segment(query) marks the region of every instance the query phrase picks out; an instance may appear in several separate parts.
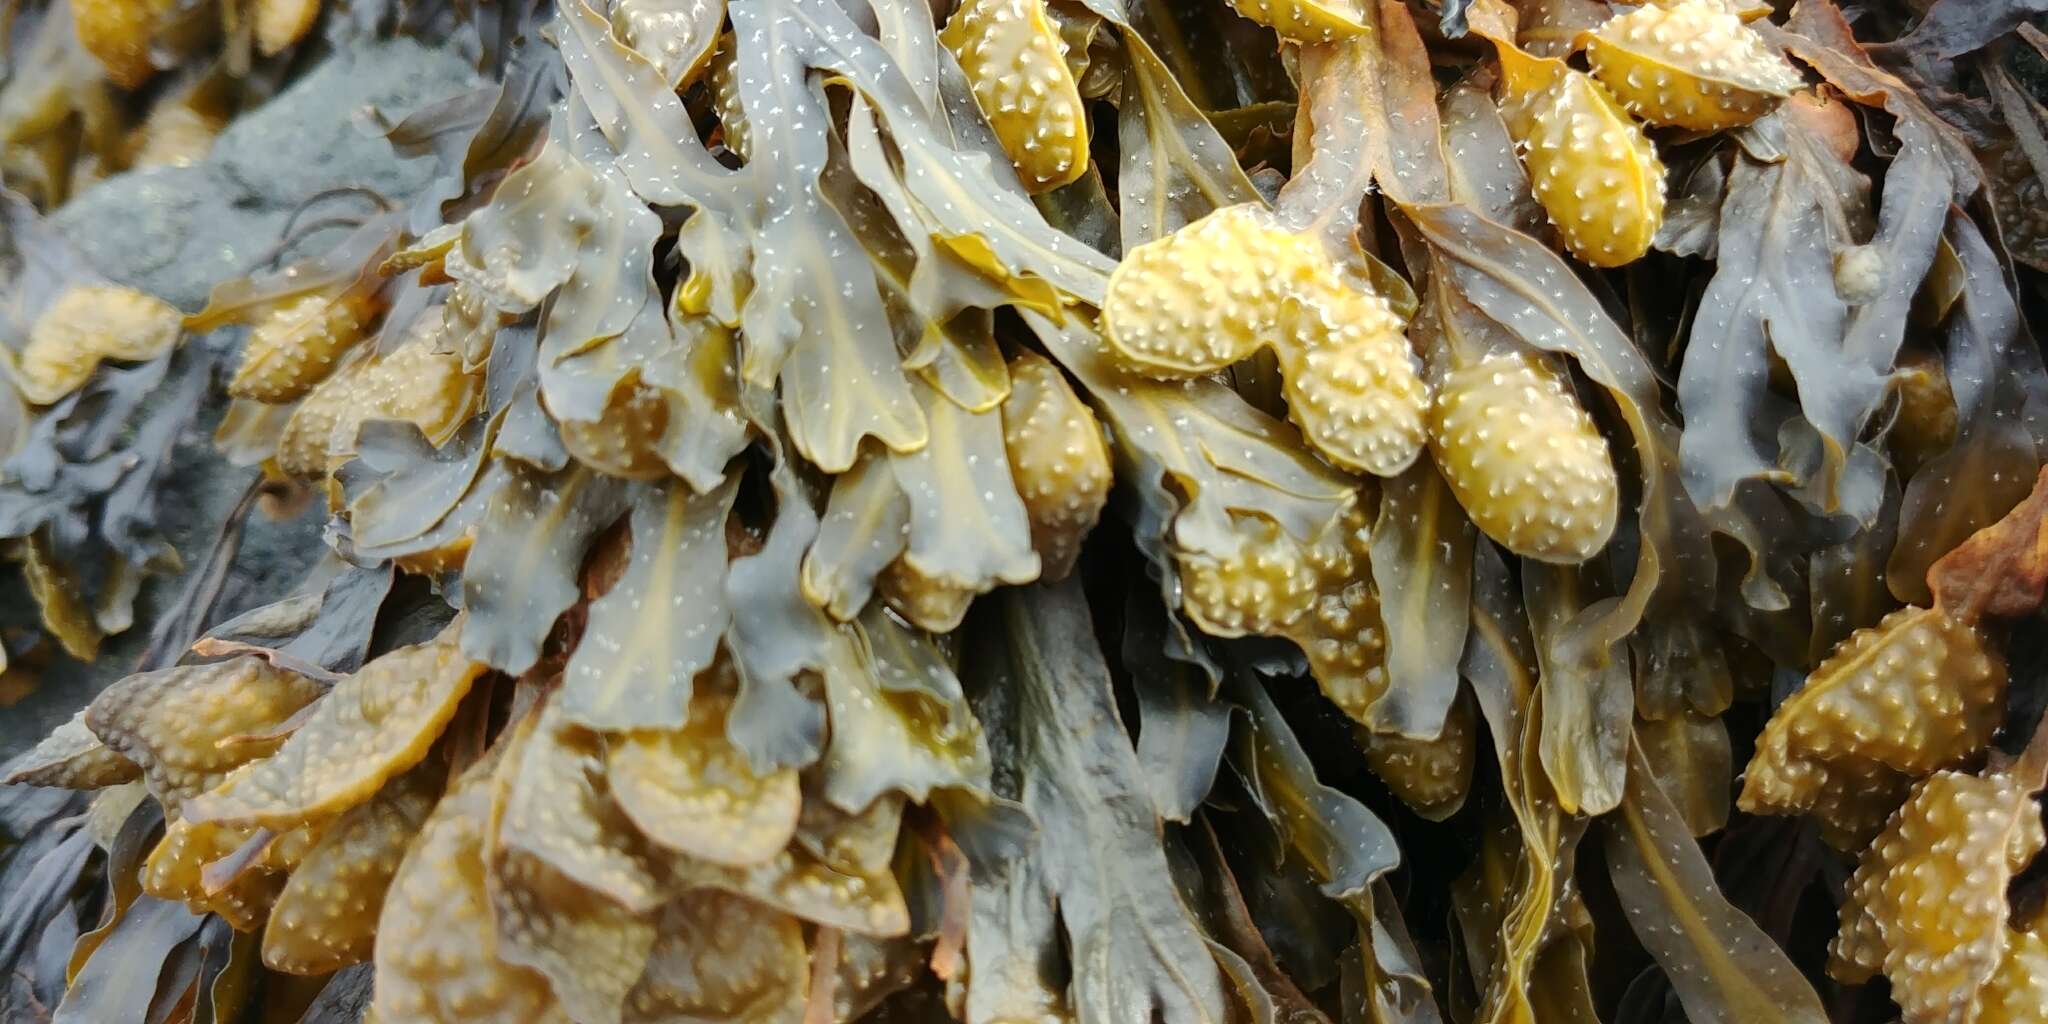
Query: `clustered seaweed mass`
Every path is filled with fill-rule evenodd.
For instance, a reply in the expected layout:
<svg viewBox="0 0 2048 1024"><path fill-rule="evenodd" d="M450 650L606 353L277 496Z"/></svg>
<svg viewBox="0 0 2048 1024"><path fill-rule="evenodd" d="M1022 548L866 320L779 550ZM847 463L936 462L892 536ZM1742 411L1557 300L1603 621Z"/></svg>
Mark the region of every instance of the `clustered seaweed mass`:
<svg viewBox="0 0 2048 1024"><path fill-rule="evenodd" d="M294 595L173 641L12 766L6 821L28 833L0 870L8 1008L60 1020L281 1020L413 1022L934 1020L996 1022L2041 1022L2048 999L2039 610L2048 569L2048 379L2023 310L2043 280L2044 38L2018 4L1576 0L1196 0L656 0L328 11L329 35L402 30L472 53L494 83L388 126L390 143L439 167L417 202L362 218L332 251L221 285L195 315L95 276L37 214L101 173L204 153L240 80L307 46L320 4L63 0L30 9L0 106L8 226L26 260L10 283L0 530L41 621L9 647L85 658L128 623L139 580L176 564L152 498L174 436L224 380L223 448L262 470L270 508L323 503L331 554Z"/></svg>

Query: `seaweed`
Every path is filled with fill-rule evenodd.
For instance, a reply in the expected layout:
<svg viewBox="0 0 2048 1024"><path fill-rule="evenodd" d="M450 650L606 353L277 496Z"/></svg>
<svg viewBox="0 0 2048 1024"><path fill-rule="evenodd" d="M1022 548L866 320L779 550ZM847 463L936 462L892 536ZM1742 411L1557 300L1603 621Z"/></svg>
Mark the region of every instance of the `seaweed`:
<svg viewBox="0 0 2048 1024"><path fill-rule="evenodd" d="M227 606L218 551L93 704L8 765L0 812L0 1006L91 1019L401 1021L1393 1021L2023 1019L2040 989L2039 745L2017 754L2037 715L2048 376L2031 330L2041 270L2042 39L2027 4L1799 3L1561 0L568 0L536 5L22 3L0 73L0 210L0 493L2 701L54 664L109 659L187 534L163 486L206 434L252 481L238 510L322 523L318 566L270 604ZM191 315L98 276L43 216L93 177L185 153L319 53L395 32L472 57L484 84L369 129L428 182L332 236L301 210L268 253Z"/></svg>

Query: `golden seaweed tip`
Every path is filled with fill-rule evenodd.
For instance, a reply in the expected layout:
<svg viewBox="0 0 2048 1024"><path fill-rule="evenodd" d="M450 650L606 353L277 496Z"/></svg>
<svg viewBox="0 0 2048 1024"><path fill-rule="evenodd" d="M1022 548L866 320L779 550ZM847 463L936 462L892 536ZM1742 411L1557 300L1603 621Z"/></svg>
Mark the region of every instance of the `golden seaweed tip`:
<svg viewBox="0 0 2048 1024"><path fill-rule="evenodd" d="M1908 1023L1973 1019L1985 986L1995 978L2012 942L2006 890L2011 878L2048 844L2029 781L1995 769L1980 775L1944 770L1921 782L1866 852L1853 877L1841 913L1843 928L1830 950L1830 972L1842 980L1859 981L1882 968Z"/></svg>
<svg viewBox="0 0 2048 1024"><path fill-rule="evenodd" d="M1173 379L1215 372L1283 339L1282 298L1324 273L1326 260L1312 239L1286 232L1263 208L1249 204L1224 208L1127 253L1111 275L1101 316L1105 338L1126 365L1150 376Z"/></svg>
<svg viewBox="0 0 2048 1024"><path fill-rule="evenodd" d="M1281 361L1291 416L1317 451L1348 470L1391 476L1410 465L1423 445L1427 389L1420 376L1420 363L1405 337L1403 321L1383 296L1350 283L1317 239L1285 229L1262 205L1228 206L1127 254L1112 274L1103 307L1103 334L1122 363L1145 375L1174 380L1218 371L1270 346Z"/></svg>
<svg viewBox="0 0 2048 1024"><path fill-rule="evenodd" d="M1041 559L1041 580L1062 580L1072 569L1084 540L1096 523L1106 503L1112 479L1110 458L1101 427L1090 409L1048 359L1027 352L1010 362L1012 390L1002 405L1005 449L1019 493L1031 522L1032 546Z"/></svg>
<svg viewBox="0 0 2048 1024"><path fill-rule="evenodd" d="M172 5L162 0L75 0L70 5L75 35L81 47L99 61L111 82L124 89L135 89L153 77L157 70L152 54L152 42L158 28L158 18Z"/></svg>
<svg viewBox="0 0 2048 1024"><path fill-rule="evenodd" d="M345 352L363 338L371 313L368 303L357 297L315 291L292 299L274 308L251 328L239 363L227 389L230 396L271 404L288 403L304 396L329 376Z"/></svg>
<svg viewBox="0 0 2048 1024"><path fill-rule="evenodd" d="M1326 42L1363 33L1369 29L1363 19L1362 0L1231 0L1233 7L1246 18L1273 29L1281 35L1297 41L1311 43Z"/></svg>
<svg viewBox="0 0 2048 1024"><path fill-rule="evenodd" d="M1086 121L1078 86L1065 60L1067 47L1056 25L1047 15L1044 0L968 0L952 15L940 39L955 54L968 78L977 101L1028 190L1038 192L1068 184L1085 173L1088 163Z"/></svg>
<svg viewBox="0 0 2048 1024"><path fill-rule="evenodd" d="M621 0L612 5L610 15L613 31L623 42L648 60L675 89L686 89L703 71L723 18L714 16L724 13L722 0L715 12L711 9L712 0L698 0L684 4L638 0Z"/></svg>
<svg viewBox="0 0 2048 1024"><path fill-rule="evenodd" d="M740 99L737 63L737 44L733 34L729 32L722 36L709 62L706 80L713 109L719 121L722 139L726 148L744 160L750 152L748 127L744 109Z"/></svg>
<svg viewBox="0 0 2048 1024"><path fill-rule="evenodd" d="M311 29L321 10L321 0L258 0L253 5L253 31L258 51L265 56L275 56L302 40Z"/></svg>
<svg viewBox="0 0 2048 1024"><path fill-rule="evenodd" d="M102 360L139 361L152 358L173 347L182 332L182 319L175 307L135 289L111 285L78 285L65 290L34 321L17 363L16 383L25 398L38 405L54 403L84 384Z"/></svg>
<svg viewBox="0 0 2048 1024"><path fill-rule="evenodd" d="M261 952L264 963L273 970L306 975L326 973L370 958L384 897L406 851L441 795L443 772L436 770L418 770L389 784L371 800L345 813L305 852L279 894L265 929Z"/></svg>
<svg viewBox="0 0 2048 1024"><path fill-rule="evenodd" d="M668 466L661 456L660 444L669 427L670 405L663 391L643 384L631 377L616 386L601 417L593 421L556 419L564 446L578 460L605 473L629 479L652 479L667 475Z"/></svg>
<svg viewBox="0 0 2048 1024"><path fill-rule="evenodd" d="M1364 721L1370 704L1387 690L1386 637L1378 593L1372 582L1370 567L1371 523L1362 503L1353 503L1303 549L1303 557L1313 580L1313 592L1307 612L1267 632L1288 638L1303 651L1311 674L1328 697L1355 721Z"/></svg>
<svg viewBox="0 0 2048 1024"><path fill-rule="evenodd" d="M467 778L455 792L444 798L404 856L381 909L374 952L376 984L372 1013L380 1021L459 1020L536 1021L563 1019L543 975L495 957L490 939L495 929L485 881L484 850L490 815L490 777Z"/></svg>
<svg viewBox="0 0 2048 1024"><path fill-rule="evenodd" d="M1343 468L1380 476L1397 475L1414 462L1426 440L1425 416L1429 401L1419 361L1403 333L1403 323L1384 297L1334 283L1318 289L1319 300L1301 307L1291 343L1280 349L1290 416L1317 450Z"/></svg>
<svg viewBox="0 0 2048 1024"><path fill-rule="evenodd" d="M1375 733L1362 725L1354 726L1369 767L1404 803L1428 820L1442 820L1461 808L1474 774L1476 742L1476 714L1469 699L1453 703L1438 737L1418 740L1394 734Z"/></svg>
<svg viewBox="0 0 2048 1024"><path fill-rule="evenodd" d="M898 558L887 566L876 580L879 593L890 608L918 627L934 633L949 633L961 624L979 591L919 571L905 559Z"/></svg>
<svg viewBox="0 0 2048 1024"><path fill-rule="evenodd" d="M1602 83L1557 61L1542 61L1501 46L1504 67L1528 66L1526 73L1508 75L1502 111L1511 134L1522 151L1536 196L1572 254L1592 266L1622 266L1644 255L1662 222L1665 206L1665 168L1641 127L1631 120Z"/></svg>
<svg viewBox="0 0 2048 1024"><path fill-rule="evenodd" d="M229 856L256 834L253 830L180 820L171 820L163 836L147 859L139 878L142 891L160 899L182 901L193 913L216 913L238 931L253 931L263 923L284 881L283 874L260 864L246 866L230 883L208 892L204 876L208 865Z"/></svg>
<svg viewBox="0 0 2048 1024"><path fill-rule="evenodd" d="M2048 917L2036 921L2031 930L2011 934L2004 959L1998 971L1982 990L1982 1009L1978 1018L1979 1024L2018 1024L2037 1019L2043 1007L2048 1005Z"/></svg>
<svg viewBox="0 0 2048 1024"><path fill-rule="evenodd" d="M1206 632L1218 636L1231 637L1274 632L1292 623L1312 607L1316 594L1315 575L1309 569L1305 551L1279 525L1261 516L1239 517L1238 546L1228 553L1186 551L1178 553L1184 610Z"/></svg>
<svg viewBox="0 0 2048 1024"><path fill-rule="evenodd" d="M1834 844L1851 847L1890 812L1904 782L1938 769L1953 767L1988 744L2002 711L2008 673L2003 659L1991 650L1982 630L1935 609L1904 608L1845 639L1810 675L1804 686L1778 708L1766 726L1747 770L1738 805L1749 813L1815 813Z"/></svg>
<svg viewBox="0 0 2048 1024"><path fill-rule="evenodd" d="M451 637L382 654L334 686L318 703L313 713L270 758L252 763L247 774L234 776L186 805L187 817L282 828L328 819L368 799L388 781L423 760L484 666L462 657Z"/></svg>
<svg viewBox="0 0 2048 1024"><path fill-rule="evenodd" d="M86 724L86 712L82 710L55 729L27 753L10 762L11 773L0 776L0 784L60 787L79 790L100 789L134 781L142 777L141 766L105 745Z"/></svg>
<svg viewBox="0 0 2048 1024"><path fill-rule="evenodd" d="M1653 123L1702 130L1718 130L1752 122L1803 84L1801 75L1733 10L1715 0L1684 0L1666 6L1647 5L1609 20L1588 36L1588 60L1593 73L1631 113Z"/></svg>
<svg viewBox="0 0 2048 1024"><path fill-rule="evenodd" d="M127 677L103 691L86 710L86 721L110 747L140 764L150 790L172 815L178 813L181 802L215 787L233 769L276 750L281 739L247 739L268 734L323 694L319 685L250 655L219 662L176 667Z"/></svg>
<svg viewBox="0 0 2048 1024"><path fill-rule="evenodd" d="M278 471L289 477L314 480L325 475L330 465L331 439L339 422L351 413L355 398L351 385L354 374L350 368L343 368L315 387L293 410L277 440L274 458Z"/></svg>
<svg viewBox="0 0 2048 1024"><path fill-rule="evenodd" d="M438 334L441 321L438 311L430 311L415 329L415 337L393 351L336 371L312 388L292 413L278 442L277 459L280 471L299 478L318 478L355 452L361 425L372 420L412 422L432 444L444 443L472 412L483 391L480 375L465 372L460 355L435 351L432 335Z"/></svg>
<svg viewBox="0 0 2048 1024"><path fill-rule="evenodd" d="M654 844L704 861L736 868L761 863L784 851L797 828L803 799L797 772L789 767L758 773L725 735L736 682L730 661L723 660L699 678L686 725L679 729L639 729L613 737L605 753L605 770L610 791L620 811Z"/></svg>
<svg viewBox="0 0 2048 1024"><path fill-rule="evenodd" d="M1595 556L1611 538L1619 516L1619 486L1607 442L1554 367L1530 354L1516 353L1487 358L1452 372L1441 387L1431 416L1431 448L1454 494L1480 529L1514 553L1548 562L1573 565Z"/></svg>
<svg viewBox="0 0 2048 1024"><path fill-rule="evenodd" d="M1370 527L1363 509L1354 505L1326 527L1312 543L1302 543L1266 516L1242 515L1233 518L1235 547L1221 552L1177 550L1183 609L1203 631L1219 636L1267 635L1288 637L1305 651L1317 680L1378 678L1385 648L1377 596L1368 579Z"/></svg>

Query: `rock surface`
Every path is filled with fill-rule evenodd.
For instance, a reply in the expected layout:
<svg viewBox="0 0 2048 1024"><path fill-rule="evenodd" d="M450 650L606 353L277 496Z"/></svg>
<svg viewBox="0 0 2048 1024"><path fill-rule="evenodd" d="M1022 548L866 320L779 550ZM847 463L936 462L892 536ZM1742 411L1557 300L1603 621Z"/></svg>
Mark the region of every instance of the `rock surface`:
<svg viewBox="0 0 2048 1024"><path fill-rule="evenodd" d="M294 209L325 190L362 187L400 204L427 183L431 161L399 159L361 126L357 115L373 107L389 120L474 85L477 76L461 59L404 38L364 43L331 55L268 103L243 117L221 134L207 159L193 166L144 169L100 181L53 214L50 221L100 273L191 311L201 307L214 283L249 272L275 246ZM233 465L212 449L211 437L227 398L218 391L178 448L166 486L158 496L160 521L185 563L182 572L147 582L137 600L135 626L107 641L91 665L60 657L43 671L34 692L0 713L0 763L32 745L109 683L134 670L160 620L205 567L219 531L256 475L254 470ZM276 520L257 510L249 515L212 622L286 594L323 553L324 506L316 503L296 516ZM300 222L364 213L373 207L361 194L325 199ZM339 227L310 231L283 255L287 258L318 252L345 234ZM214 338L231 352L240 344L239 336Z"/></svg>
<svg viewBox="0 0 2048 1024"><path fill-rule="evenodd" d="M149 169L113 177L85 191L53 215L52 221L102 273L192 311L202 306L213 283L245 272L275 244L294 208L329 189L364 188L397 202L422 188L431 172L431 160L401 160L362 127L357 115L373 108L394 121L427 102L458 92L476 82L474 72L458 58L403 38L366 44L335 54L270 101L222 131L209 158L193 166ZM369 200L357 195L329 199L301 219L305 222L370 210ZM341 237L339 228L310 233L289 255L318 251Z"/></svg>

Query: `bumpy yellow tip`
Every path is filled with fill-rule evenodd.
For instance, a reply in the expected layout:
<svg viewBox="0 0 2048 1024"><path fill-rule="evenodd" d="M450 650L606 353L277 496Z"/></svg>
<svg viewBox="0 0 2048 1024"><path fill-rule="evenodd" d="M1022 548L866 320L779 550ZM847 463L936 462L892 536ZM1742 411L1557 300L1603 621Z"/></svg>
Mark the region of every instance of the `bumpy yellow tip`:
<svg viewBox="0 0 2048 1024"><path fill-rule="evenodd" d="M279 437L275 454L275 461L278 471L294 479L315 480L324 477L330 468L330 440L339 421L350 413L354 397L354 379L360 368L351 367L340 370L312 390L292 412Z"/></svg>
<svg viewBox="0 0 2048 1024"><path fill-rule="evenodd" d="M180 813L184 801L220 784L232 769L275 752L282 740L244 738L268 734L322 694L321 688L300 676L274 668L259 658L245 656L214 663L184 666L127 676L100 694L86 711L86 722L108 747L141 767L147 787L172 817Z"/></svg>
<svg viewBox="0 0 2048 1024"><path fill-rule="evenodd" d="M958 59L969 80L977 102L1028 190L1035 192L1053 189L1079 179L1088 166L1087 130L1080 92L1065 59L1066 43L1046 12L1044 0L967 0L951 18L939 38Z"/></svg>
<svg viewBox="0 0 2048 1024"><path fill-rule="evenodd" d="M275 56L303 39L313 26L321 10L320 0L258 0L253 11L254 34L259 52L266 56Z"/></svg>
<svg viewBox="0 0 2048 1024"><path fill-rule="evenodd" d="M978 592L920 572L900 557L887 566L876 579L877 591L890 608L917 627L933 633L947 633L959 627Z"/></svg>
<svg viewBox="0 0 2048 1024"><path fill-rule="evenodd" d="M1278 633L1294 624L1313 607L1317 584L1301 546L1274 522L1261 516L1237 519L1241 543L1228 553L1185 551L1177 554L1182 591L1182 609L1199 628L1213 636L1228 637Z"/></svg>
<svg viewBox="0 0 2048 1024"><path fill-rule="evenodd" d="M1307 612L1277 632L1299 645L1308 661L1311 673L1327 697L1356 722L1365 720L1367 708L1387 689L1386 640L1378 594L1370 578L1370 525L1365 507L1354 504L1303 551L1315 591Z"/></svg>
<svg viewBox="0 0 2048 1024"><path fill-rule="evenodd" d="M371 1015L378 1021L558 1021L567 1019L553 998L545 975L501 960L479 936L495 936L495 922L486 880L485 849L493 823L492 776L474 771L434 811L402 861L387 891L378 922L374 952L376 985Z"/></svg>
<svg viewBox="0 0 2048 1024"><path fill-rule="evenodd" d="M245 868L228 884L209 893L204 878L206 867L229 856L255 835L256 829L177 819L168 822L163 836L144 863L138 879L143 892L156 898L183 902L194 914L216 913L238 931L253 931L262 926L285 880L284 874L259 863Z"/></svg>
<svg viewBox="0 0 2048 1024"><path fill-rule="evenodd" d="M1889 812L1902 782L1961 762L1987 745L2002 715L2008 670L1979 629L1933 609L1905 608L1846 638L1808 678L1803 688L1778 708L1759 739L1738 804L1749 813L1816 813L1833 841L1854 843Z"/></svg>
<svg viewBox="0 0 2048 1024"><path fill-rule="evenodd" d="M1291 343L1280 348L1290 417L1320 454L1346 469L1390 477L1404 471L1421 452L1426 435L1424 419L1429 400L1418 361L1403 332L1404 325L1384 298L1335 284L1321 289L1319 300L1291 305Z"/></svg>
<svg viewBox="0 0 2048 1024"><path fill-rule="evenodd" d="M2031 931L2013 933L1998 973L1984 986L1978 1024L2020 1024L2037 1019L2043 1007L2048 1007L2048 918L2037 918Z"/></svg>
<svg viewBox="0 0 2048 1024"><path fill-rule="evenodd" d="M1473 776L1477 738L1476 705L1467 697L1452 704L1440 736L1422 741L1391 734L1374 733L1359 725L1356 730L1369 767L1399 799L1429 821L1443 821L1462 807Z"/></svg>
<svg viewBox="0 0 2048 1024"><path fill-rule="evenodd" d="M1309 43L1326 42L1367 32L1360 0L1232 0L1232 6L1246 18L1271 28L1287 38Z"/></svg>
<svg viewBox="0 0 2048 1024"><path fill-rule="evenodd" d="M445 441L475 409L483 391L480 375L465 372L459 355L436 352L426 339L415 339L397 349L334 374L314 388L295 409L280 438L276 459L280 471L301 479L317 479L354 453L361 424L373 420L410 421L434 444Z"/></svg>
<svg viewBox="0 0 2048 1024"><path fill-rule="evenodd" d="M73 0L71 6L76 36L81 46L101 63L110 81L124 89L134 89L146 82L157 70L150 56L151 43L159 19L172 5L162 0Z"/></svg>
<svg viewBox="0 0 2048 1024"><path fill-rule="evenodd" d="M1366 707L1386 689L1384 629L1369 567L1370 532L1365 510L1354 506L1332 523L1311 543L1303 544L1265 516L1244 515L1233 518L1236 545L1223 552L1176 550L1182 610L1203 632L1222 637L1265 635L1290 639L1304 652L1314 678L1329 697L1354 719L1362 719Z"/></svg>
<svg viewBox="0 0 2048 1024"><path fill-rule="evenodd" d="M265 965L276 971L305 975L323 974L370 959L384 897L403 857L442 794L442 771L418 769L389 783L371 799L342 815L305 854L277 897L264 932L261 954Z"/></svg>
<svg viewBox="0 0 2048 1024"><path fill-rule="evenodd" d="M1644 6L1606 22L1589 37L1588 57L1592 73L1630 112L1652 123L1705 131L1725 129L1752 122L1803 84L1800 74L1782 55L1772 51L1735 11L1715 0L1683 0L1664 6Z"/></svg>
<svg viewBox="0 0 2048 1024"><path fill-rule="evenodd" d="M1011 392L1002 405L1005 447L1016 486L1031 521L1032 548L1041 556L1041 579L1054 582L1069 575L1085 538L1096 523L1106 503L1112 479L1110 459L1102 431L1094 415L1057 368L1045 358L1026 351L1010 362Z"/></svg>
<svg viewBox="0 0 2048 1024"><path fill-rule="evenodd" d="M713 107L719 121L725 146L744 161L749 155L747 120L740 101L736 62L736 43L732 33L727 33L721 39L710 61L706 78Z"/></svg>
<svg viewBox="0 0 2048 1024"><path fill-rule="evenodd" d="M186 816L196 821L221 820L228 824L285 829L330 818L366 800L390 780L422 761L484 667L461 656L452 634L430 643L397 649L373 659L329 690L303 724L267 759L255 761L216 788L186 803Z"/></svg>
<svg viewBox="0 0 2048 1024"><path fill-rule="evenodd" d="M24 397L34 404L52 404L85 383L102 360L138 361L153 358L172 347L181 333L181 315L174 307L142 292L121 286L74 286L63 293L34 321L19 360L16 382Z"/></svg>
<svg viewBox="0 0 2048 1024"><path fill-rule="evenodd" d="M86 711L82 710L46 736L32 750L10 762L11 771L0 778L0 784L11 785L19 784L80 790L100 789L134 781L142 777L142 769L138 764L104 744L86 724Z"/></svg>
<svg viewBox="0 0 2048 1024"><path fill-rule="evenodd" d="M1530 57L1503 46L1505 96L1501 108L1512 138L1521 146L1536 196L1572 253L1587 264L1606 268L1627 264L1645 254L1663 218L1665 170L1649 140L1599 81L1556 60Z"/></svg>
<svg viewBox="0 0 2048 1024"><path fill-rule="evenodd" d="M1583 563L1605 547L1618 521L1618 480L1606 442L1556 369L1529 353L1494 356L1451 372L1443 383L1431 415L1430 446L1445 479L1477 527L1516 554L1546 562L1569 564Z"/></svg>
<svg viewBox="0 0 2048 1024"><path fill-rule="evenodd" d="M755 772L745 755L726 738L725 730L732 700L730 693L705 686L694 695L688 724L680 730L636 730L612 738L607 751L608 783L622 813L651 840L665 848L720 865L743 867L764 862L784 851L797 827L802 798L796 769L786 767L768 772ZM720 662L719 674L730 676L729 664Z"/></svg>
<svg viewBox="0 0 2048 1024"><path fill-rule="evenodd" d="M1982 776L1943 771L1923 781L1865 853L1851 881L1841 913L1842 930L1831 950L1830 973L1857 982L1882 969L1907 1022L1975 1020L1983 992L2005 962L2014 934L2008 927L2007 884L2048 842L2027 782L1995 771Z"/></svg>
<svg viewBox="0 0 2048 1024"><path fill-rule="evenodd" d="M1327 274L1326 259L1312 239L1286 231L1266 210L1254 204L1222 208L1168 235L1127 252L1111 276L1102 311L1103 335L1124 363L1145 375L1167 379L1191 377L1218 371L1266 347L1284 344L1283 299L1319 282Z"/></svg>
<svg viewBox="0 0 2048 1024"><path fill-rule="evenodd" d="M630 380L622 382L614 391L601 418L595 421L556 420L564 447L579 461L607 474L629 479L655 479L668 475L668 468L660 453L660 445L669 425L670 411L666 395L658 389Z"/></svg>
<svg viewBox="0 0 2048 1024"><path fill-rule="evenodd" d="M1319 453L1347 469L1381 475L1396 474L1410 465L1423 444L1427 391L1400 317L1383 297L1352 284L1314 238L1287 230L1264 208L1249 204L1224 208L1127 254L1111 277L1103 307L1104 337L1123 363L1150 376L1174 380L1218 371L1269 346L1280 356L1292 417Z"/></svg>
<svg viewBox="0 0 2048 1024"><path fill-rule="evenodd" d="M615 35L654 66L677 92L684 90L702 73L716 43L725 8L722 0L692 0L682 3L665 0L619 0L611 5L610 19Z"/></svg>
<svg viewBox="0 0 2048 1024"><path fill-rule="evenodd" d="M480 374L465 372L460 358L455 354L435 351L431 345L416 340L376 359L354 382L355 407L353 421L346 417L339 421L332 442L353 452L356 431L366 419L406 420L417 425L431 442L439 443L452 434L474 409L483 389Z"/></svg>
<svg viewBox="0 0 2048 1024"><path fill-rule="evenodd" d="M231 396L272 404L282 404L303 397L330 374L342 355L362 338L371 312L364 302L346 295L309 293L279 307L254 326L245 344L240 363L227 388Z"/></svg>

